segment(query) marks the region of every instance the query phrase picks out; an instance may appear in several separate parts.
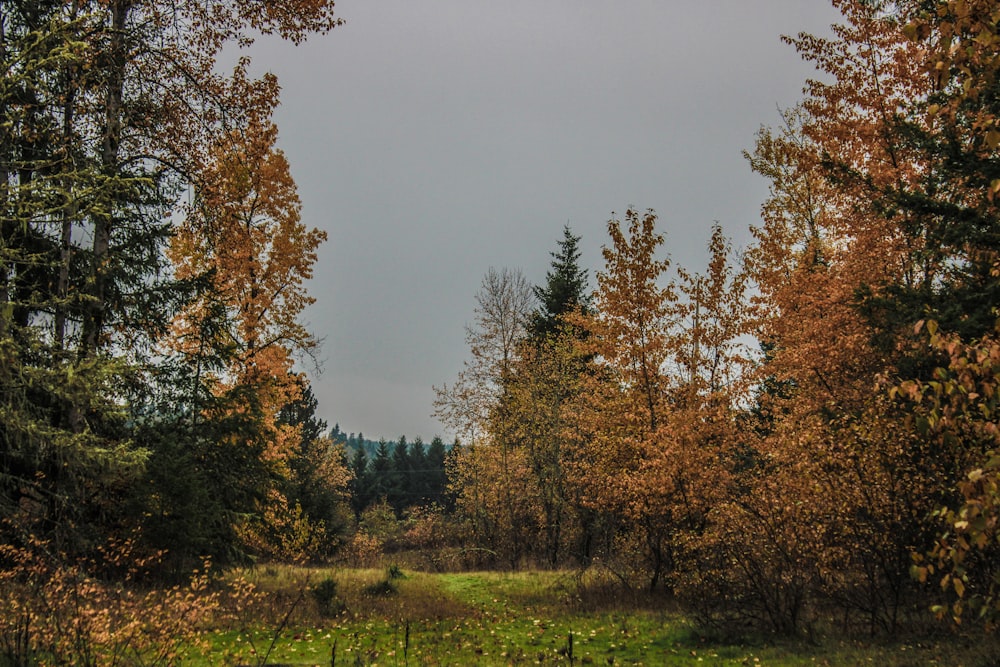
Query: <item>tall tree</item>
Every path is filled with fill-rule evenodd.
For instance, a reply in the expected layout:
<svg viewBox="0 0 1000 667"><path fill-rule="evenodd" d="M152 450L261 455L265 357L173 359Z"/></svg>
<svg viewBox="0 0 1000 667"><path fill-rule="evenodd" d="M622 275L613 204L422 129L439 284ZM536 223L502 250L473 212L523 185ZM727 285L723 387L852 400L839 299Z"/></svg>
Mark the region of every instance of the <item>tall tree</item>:
<svg viewBox="0 0 1000 667"><path fill-rule="evenodd" d="M580 375L585 371L586 361L579 353L577 345L585 331L570 323L570 317L589 313L590 296L588 292L587 271L579 266L579 238L566 226L556 252L551 253L552 259L545 283L532 288L539 306L532 314L528 337L522 344L515 364L505 383L501 409L510 416L512 445L524 450L533 486L532 493L541 508L538 544L539 558L551 566L558 565L572 545L579 546L586 541L580 521L581 514L588 512L570 499L566 477L565 429L571 428L566 409L580 390ZM576 555L586 558L577 547Z"/></svg>
<svg viewBox="0 0 1000 667"><path fill-rule="evenodd" d="M602 249L606 268L598 273L594 315L578 320L588 334L583 343L586 354L594 359L595 370L585 375L584 389L575 410L577 417L572 458L574 491L586 506L611 515L614 521L628 521L639 537L649 561L650 585L655 588L666 568L671 568L669 533L673 518L650 508L643 477L645 466L662 446L667 414L668 362L676 296L675 287L664 280L670 261L656 257L665 237L656 230L657 215L652 211L640 212L630 208L622 221L612 217L607 226L611 244ZM672 494L673 480L661 479L659 497Z"/></svg>
<svg viewBox="0 0 1000 667"><path fill-rule="evenodd" d="M428 498L430 502L443 506L445 502L445 496L448 481L446 470L447 449L439 436L435 436L427 449L428 485Z"/></svg>
<svg viewBox="0 0 1000 667"><path fill-rule="evenodd" d="M471 355L455 384L436 389L435 414L467 439L469 446L461 448L457 456L453 478L462 490L459 506L474 523L479 534L489 537L494 552L500 553L510 567L517 566L529 541L524 534L534 522L531 497L522 488L527 476L523 453L516 449L512 435L517 416L511 413L503 398L508 380L512 377L521 346L527 335L533 300L531 287L520 272L507 269L499 270L491 268L485 276L476 297L476 325L467 328L466 336Z"/></svg>
<svg viewBox="0 0 1000 667"><path fill-rule="evenodd" d="M367 454L364 447L355 449L350 464L352 475L349 485L352 508L355 514L355 519L359 519L364 509L372 502L371 489L373 482Z"/></svg>
<svg viewBox="0 0 1000 667"><path fill-rule="evenodd" d="M882 389L905 378L931 379L943 363L940 348L913 342L914 324L927 315L941 319L943 329L978 335L991 329L990 296L996 288L992 274L990 171L996 145L990 146L989 75L981 79L994 55L980 29L989 12L968 2L902 3L837 1L845 19L829 39L805 35L789 40L824 76L808 84L806 99L778 133L762 132L750 164L773 184L756 245L749 253L749 268L760 290L758 332L770 350L761 377L791 390L768 395L770 418L755 459L764 465L751 473L742 507L731 519L745 537L728 543L771 544L788 556L798 580L772 578L772 588L753 593L800 600L779 615L793 628L808 590L841 604L845 614L860 614L871 628L893 630L913 603L914 587L908 576L913 546L930 542L933 531L926 519L938 503L952 495L970 455L960 447L930 447L906 414L908 407L887 399ZM795 534L774 527L821 525L828 529ZM796 504L774 505L775 497L796 497ZM750 551L732 558L754 561ZM851 576L824 577L834 569ZM972 439L965 444L973 450L983 446Z"/></svg>

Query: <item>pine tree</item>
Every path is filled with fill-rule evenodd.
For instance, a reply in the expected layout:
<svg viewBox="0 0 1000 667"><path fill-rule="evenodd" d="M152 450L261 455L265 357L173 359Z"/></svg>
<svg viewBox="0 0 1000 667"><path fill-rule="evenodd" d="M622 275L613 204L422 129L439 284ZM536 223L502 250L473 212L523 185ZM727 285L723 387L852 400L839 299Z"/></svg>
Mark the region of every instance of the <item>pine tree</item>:
<svg viewBox="0 0 1000 667"><path fill-rule="evenodd" d="M428 447L426 456L428 472L427 482L428 490L428 499L433 503L443 505L447 487L447 478L446 467L447 449L443 441L439 436L435 436Z"/></svg>
<svg viewBox="0 0 1000 667"><path fill-rule="evenodd" d="M558 243L559 247L558 251L550 253L552 257L551 267L546 275L546 282L544 286L534 286L533 292L541 307L532 314L530 326L531 337L539 340L555 334L563 324L563 316L576 310L587 312L590 305L590 299L587 293L588 285L587 270L580 268L579 261L581 254L579 247L581 237L572 235L569 225L563 227L563 238Z"/></svg>
<svg viewBox="0 0 1000 667"><path fill-rule="evenodd" d="M408 455L410 472L409 479L409 504L422 506L427 504L430 493L430 476L429 463L425 445L420 437L416 437L410 445Z"/></svg>
<svg viewBox="0 0 1000 667"><path fill-rule="evenodd" d="M409 445L405 436L401 436L393 448L391 459L391 470L387 495L387 499L399 518L403 512L412 502L412 487L413 471L409 455Z"/></svg>
<svg viewBox="0 0 1000 667"><path fill-rule="evenodd" d="M356 518L360 518L361 514L372 501L371 489L373 481L368 458L364 447L355 448L351 459L350 468L353 475L350 484L351 502Z"/></svg>
<svg viewBox="0 0 1000 667"><path fill-rule="evenodd" d="M388 442L384 438L379 440L378 446L369 466L371 478L370 491L370 504L386 500L391 490L391 485L393 466Z"/></svg>
<svg viewBox="0 0 1000 667"><path fill-rule="evenodd" d="M237 390L226 396L213 392L209 378L235 360L224 342L223 305L207 276L178 277L165 251L184 212L182 192L202 193L209 167L220 158L218 141L250 128L267 126L278 95L274 77L253 80L244 61L227 77L215 65L226 44L251 40L251 34L279 34L295 41L336 26L331 2L287 3L278 9L240 0L227 3L136 1L20 2L1 0L0 9L0 245L0 499L1 530L53 541L53 551L70 555L95 549L106 537L144 526L144 540L163 541L174 551L216 555L221 564L236 550L231 525L252 510L268 477L259 462L268 442L251 434L235 444L259 419L272 419L280 404L261 411L259 397ZM187 330L187 350L171 349L164 337L182 311L199 319ZM196 488L213 489L213 499L204 498ZM184 307L200 303L201 313Z"/></svg>

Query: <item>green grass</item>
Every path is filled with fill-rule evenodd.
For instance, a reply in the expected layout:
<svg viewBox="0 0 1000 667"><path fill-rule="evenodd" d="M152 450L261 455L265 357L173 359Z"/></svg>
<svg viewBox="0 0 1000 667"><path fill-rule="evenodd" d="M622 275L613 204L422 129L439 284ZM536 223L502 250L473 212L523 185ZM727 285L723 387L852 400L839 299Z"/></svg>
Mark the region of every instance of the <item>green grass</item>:
<svg viewBox="0 0 1000 667"><path fill-rule="evenodd" d="M690 623L663 601L640 595L623 597L618 589L580 581L570 573L550 572L431 574L407 572L405 578L394 580L398 592L386 596L364 593L387 576L378 570L311 570L300 568L266 568L252 574L266 598L247 612L243 626L222 628L206 633L207 649L189 651L186 665L258 665L274 639L266 664L301 665L330 665L333 655L337 665L501 665L570 664L570 636L574 665L877 665L883 667L930 665L995 665L1000 652L997 642L946 636L937 641L849 642L819 638L809 642L761 639L741 644L714 641L701 637ZM328 576L335 578L346 610L332 619L319 617L309 596L295 593ZM298 600L286 626L275 632L294 601Z"/></svg>

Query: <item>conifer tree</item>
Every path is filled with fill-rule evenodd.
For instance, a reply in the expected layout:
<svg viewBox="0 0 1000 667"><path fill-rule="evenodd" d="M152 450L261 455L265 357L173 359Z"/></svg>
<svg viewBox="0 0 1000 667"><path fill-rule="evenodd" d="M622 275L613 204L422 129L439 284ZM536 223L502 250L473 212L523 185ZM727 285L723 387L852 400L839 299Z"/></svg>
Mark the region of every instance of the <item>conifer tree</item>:
<svg viewBox="0 0 1000 667"><path fill-rule="evenodd" d="M551 252L552 262L546 276L545 284L534 286L533 291L540 307L532 314L530 327L532 338L541 339L555 334L564 323L563 317L576 310L588 311L590 298L587 292L588 286L587 270L579 266L580 253L579 244L581 237L573 235L568 224L563 229L563 238L558 242L559 250Z"/></svg>
<svg viewBox="0 0 1000 667"><path fill-rule="evenodd" d="M427 482L428 490L428 498L430 502L443 505L448 482L446 470L447 449L443 441L439 436L435 436L428 447L426 457L428 472Z"/></svg>
<svg viewBox="0 0 1000 667"><path fill-rule="evenodd" d="M351 502L356 520L361 514L371 501L372 476L369 467L369 461L366 450L362 447L354 450L350 465L352 476L349 486L351 497Z"/></svg>

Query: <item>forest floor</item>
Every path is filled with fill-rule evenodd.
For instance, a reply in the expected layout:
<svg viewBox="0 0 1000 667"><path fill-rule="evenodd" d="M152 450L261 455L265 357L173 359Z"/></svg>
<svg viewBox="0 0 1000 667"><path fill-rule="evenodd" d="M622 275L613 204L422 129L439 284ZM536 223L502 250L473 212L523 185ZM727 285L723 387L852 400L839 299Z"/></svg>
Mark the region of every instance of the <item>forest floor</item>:
<svg viewBox="0 0 1000 667"><path fill-rule="evenodd" d="M752 637L737 641L707 637L666 601L641 594L623 595L620 587L593 585L572 572L466 573L435 574L378 570L319 569L265 566L244 574L260 592L255 600L234 612L239 621L207 632L201 646L187 649L184 665L365 665L369 666L566 664L571 665L875 665L889 667L933 665L974 667L1000 664L1000 642L977 635L967 637L944 631L896 640L847 641L833 634L794 640Z"/></svg>

